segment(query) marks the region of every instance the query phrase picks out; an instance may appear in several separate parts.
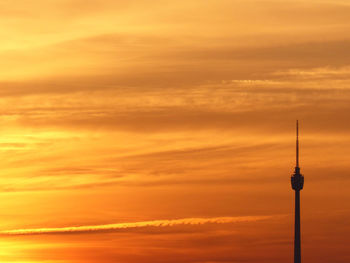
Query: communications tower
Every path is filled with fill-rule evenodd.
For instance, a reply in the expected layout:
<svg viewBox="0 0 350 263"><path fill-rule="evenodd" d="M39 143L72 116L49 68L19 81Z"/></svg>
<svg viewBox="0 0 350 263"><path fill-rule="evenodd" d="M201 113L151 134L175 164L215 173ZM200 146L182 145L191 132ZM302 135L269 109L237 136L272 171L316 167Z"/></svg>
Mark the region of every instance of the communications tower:
<svg viewBox="0 0 350 263"><path fill-rule="evenodd" d="M294 173L291 177L291 182L292 188L295 192L295 223L294 246L294 263L301 263L301 246L300 223L300 192L303 188L304 184L304 176L300 173L299 160L299 124L297 120L296 127L296 165Z"/></svg>

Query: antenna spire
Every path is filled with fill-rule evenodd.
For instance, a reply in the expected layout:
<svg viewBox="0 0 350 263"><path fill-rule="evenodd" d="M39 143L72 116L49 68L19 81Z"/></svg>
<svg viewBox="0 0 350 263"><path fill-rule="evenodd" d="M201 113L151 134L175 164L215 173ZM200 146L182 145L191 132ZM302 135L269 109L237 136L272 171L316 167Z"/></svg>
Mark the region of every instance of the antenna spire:
<svg viewBox="0 0 350 263"><path fill-rule="evenodd" d="M296 124L296 167L299 168L299 123L297 119Z"/></svg>

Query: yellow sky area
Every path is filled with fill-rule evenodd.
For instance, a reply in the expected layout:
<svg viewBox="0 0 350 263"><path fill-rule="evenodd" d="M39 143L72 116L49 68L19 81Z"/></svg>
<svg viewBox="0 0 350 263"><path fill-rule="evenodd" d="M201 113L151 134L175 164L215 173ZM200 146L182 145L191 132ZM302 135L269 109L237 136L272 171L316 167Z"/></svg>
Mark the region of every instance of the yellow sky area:
<svg viewBox="0 0 350 263"><path fill-rule="evenodd" d="M56 243L54 245L45 243L41 241L33 242L29 240L24 240L20 241L12 239L8 239L5 241L1 241L0 257L2 262L7 263L13 262L20 263L34 263L43 262L40 258L39 254L40 250L45 249L60 249L62 246L62 244ZM49 263L59 262L61 261L55 260L43 260ZM74 261L63 261L70 263ZM34 254L33 251L37 251ZM66 244L63 245L66 246Z"/></svg>
<svg viewBox="0 0 350 263"><path fill-rule="evenodd" d="M0 36L1 45L0 50L2 58L0 66L0 80L5 81L17 81L23 79L37 79L68 76L112 74L125 74L131 71L136 74L138 70L144 71L148 68L180 67L191 62L188 58L173 56L174 52L185 51L190 52L198 50L214 49L217 57L228 48L241 47L265 47L318 41L341 41L348 30L348 5L340 1L329 2L309 1L288 2L274 1L219 1L202 1L200 5L195 1L155 1L150 5L143 1L54 1L4 1L0 6L2 14L0 21L2 29ZM240 50L230 52L240 53Z"/></svg>
<svg viewBox="0 0 350 263"><path fill-rule="evenodd" d="M168 226L148 225L142 228L88 233L58 231L41 235L0 236L0 262L57 263L141 263L246 262L275 263L291 261L293 195L290 185L290 175L294 170L295 146L295 120L299 118L301 126L301 164L305 179L305 189L302 193L303 253L305 262L349 262L346 245L349 241L349 186L350 127L348 119L350 93L349 4L345 1L263 1L239 0L169 1L55 0L21 1L0 1L0 231L27 229L72 229L79 227L141 222L165 222L190 218L210 220L214 218L271 217L271 220L226 223L180 224Z"/></svg>

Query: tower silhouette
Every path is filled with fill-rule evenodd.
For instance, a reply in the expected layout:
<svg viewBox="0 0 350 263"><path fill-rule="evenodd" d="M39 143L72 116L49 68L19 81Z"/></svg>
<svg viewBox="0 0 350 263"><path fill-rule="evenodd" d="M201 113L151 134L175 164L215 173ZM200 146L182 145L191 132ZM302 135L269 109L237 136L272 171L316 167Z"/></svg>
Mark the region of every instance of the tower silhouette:
<svg viewBox="0 0 350 263"><path fill-rule="evenodd" d="M300 192L303 188L304 184L304 177L301 173L300 175L299 158L299 124L297 120L296 127L296 165L294 173L291 177L291 180L292 188L295 192L295 223L294 246L294 263L301 263L301 248L300 225Z"/></svg>

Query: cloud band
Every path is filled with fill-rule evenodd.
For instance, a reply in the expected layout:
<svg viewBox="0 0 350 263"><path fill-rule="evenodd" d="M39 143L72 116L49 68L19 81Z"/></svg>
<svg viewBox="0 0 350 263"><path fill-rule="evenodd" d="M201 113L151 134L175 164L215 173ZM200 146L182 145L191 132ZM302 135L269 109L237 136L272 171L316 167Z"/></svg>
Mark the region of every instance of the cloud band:
<svg viewBox="0 0 350 263"><path fill-rule="evenodd" d="M105 231L112 232L116 232L121 230L130 229L142 228L147 227L170 227L178 225L191 225L216 224L236 223L243 222L252 222L264 220L269 219L276 216L245 216L241 217L224 217L202 218L185 218L181 219L161 220L157 220L136 222L122 223L101 225L83 226L77 226L54 228L19 229L0 231L0 235L27 235L50 234L69 234L82 233L105 232Z"/></svg>

